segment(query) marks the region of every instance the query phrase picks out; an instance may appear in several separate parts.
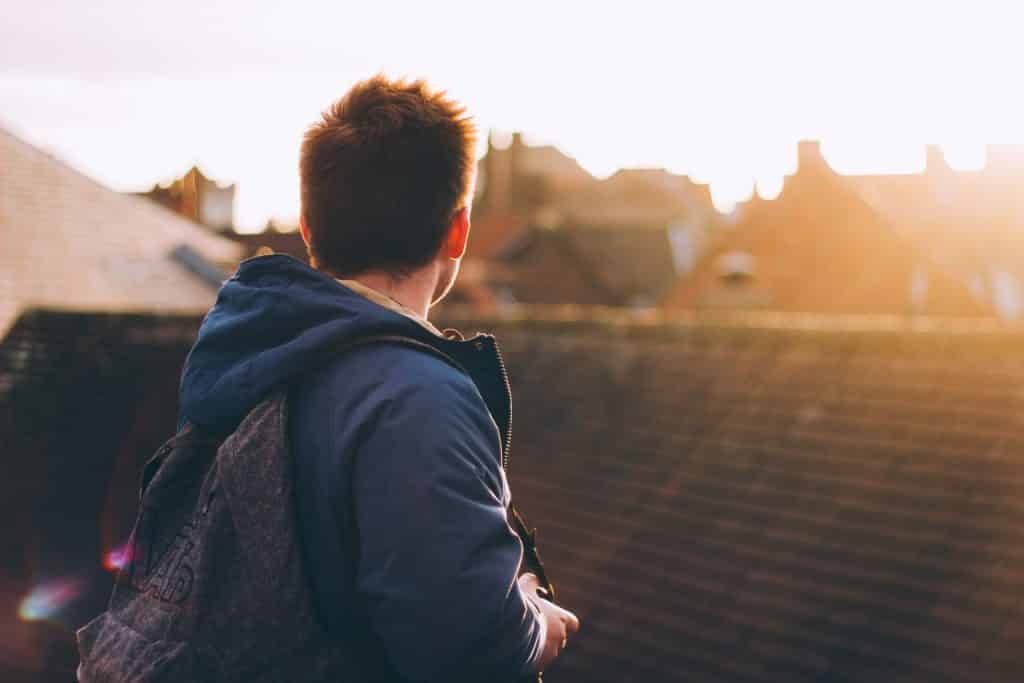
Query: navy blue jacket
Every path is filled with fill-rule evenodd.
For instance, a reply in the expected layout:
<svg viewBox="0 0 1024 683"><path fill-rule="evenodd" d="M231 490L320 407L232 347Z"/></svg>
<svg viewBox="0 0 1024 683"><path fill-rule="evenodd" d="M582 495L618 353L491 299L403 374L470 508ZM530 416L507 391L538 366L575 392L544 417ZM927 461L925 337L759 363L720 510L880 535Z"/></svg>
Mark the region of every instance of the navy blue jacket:
<svg viewBox="0 0 1024 683"><path fill-rule="evenodd" d="M221 432L230 432L255 405L280 386L291 386L289 431L294 461L300 537L324 626L339 638L366 639L368 648L378 647L395 672L409 681L473 678L497 681L531 669L543 646L539 614L516 586L523 547L505 519L510 493L503 469L510 410L507 382L493 338L483 334L466 341L438 337L409 318L366 299L329 276L285 255L247 259L224 285L204 321L181 378L181 420ZM371 344L339 355L332 352L351 339L380 334L414 337L458 360L469 375L430 353L394 344ZM345 519L354 520L356 529L347 529Z"/></svg>

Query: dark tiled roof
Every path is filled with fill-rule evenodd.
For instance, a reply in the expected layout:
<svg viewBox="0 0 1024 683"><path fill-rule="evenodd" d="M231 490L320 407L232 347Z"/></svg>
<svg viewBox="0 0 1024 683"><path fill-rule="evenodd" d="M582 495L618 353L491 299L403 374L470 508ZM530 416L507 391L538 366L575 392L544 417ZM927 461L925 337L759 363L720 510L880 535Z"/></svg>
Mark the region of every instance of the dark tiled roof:
<svg viewBox="0 0 1024 683"><path fill-rule="evenodd" d="M534 526L563 602L580 613L584 630L546 677L550 682L617 681L1018 681L1024 665L1022 619L1024 505L1024 421L1024 330L963 321L763 316L662 319L609 314L606 320L461 321L453 308L444 323L498 333L512 377L515 396L510 480L515 498ZM0 438L16 471L0 498L15 526L4 563L3 595L16 595L43 572L86 573L98 563L103 533L116 538L132 515L138 465L173 428L177 373L198 319L36 314L23 319L0 348ZM18 632L7 601L0 627ZM10 649L0 651L0 668L10 662Z"/></svg>
<svg viewBox="0 0 1024 683"><path fill-rule="evenodd" d="M535 304L574 303L584 305L610 304L617 301L617 293L607 290L591 271L591 267L561 231L532 228L515 240L507 243L497 257L498 262L505 267L501 281L496 286L505 288L517 302Z"/></svg>
<svg viewBox="0 0 1024 683"><path fill-rule="evenodd" d="M672 250L666 226L648 227L622 226L600 228L583 226L563 229L564 238L578 256L588 274L614 297L599 304L628 304L642 302L654 306L677 280L677 274L673 261Z"/></svg>
<svg viewBox="0 0 1024 683"><path fill-rule="evenodd" d="M673 174L659 168L632 168L620 170L607 178L583 187L576 191L556 198L554 205L563 221L573 224L615 226L619 227L641 225L664 228L674 223L711 224L717 217L712 204L709 185L695 183L687 176Z"/></svg>
<svg viewBox="0 0 1024 683"><path fill-rule="evenodd" d="M137 504L137 484L141 465L175 429L178 372L200 322L196 316L165 317L133 315L56 314L36 312L23 315L0 344L0 430L5 474L0 485L0 512L5 521L0 558L0 680L9 681L23 673L27 680L41 682L74 680L67 673L76 661L71 630L104 608L111 584L101 565L104 554L127 538ZM81 594L56 616L54 622L17 622L18 604L30 590L54 581L80 581Z"/></svg>
<svg viewBox="0 0 1024 683"><path fill-rule="evenodd" d="M528 212L497 209L489 209L485 208L472 216L470 235L466 253L469 258L488 260L495 258L507 244L522 238L527 233L530 222Z"/></svg>
<svg viewBox="0 0 1024 683"><path fill-rule="evenodd" d="M946 324L917 333L895 322L841 325L824 320L774 318L727 324L687 323L674 326L523 323L497 327L515 387L514 433L510 475L513 494L538 532L552 575L565 603L580 612L584 629L548 678L554 681L1015 681L1024 667L1021 630L1024 559L1019 550L1024 527L1024 422L1024 361L1022 332L951 332Z"/></svg>
<svg viewBox="0 0 1024 683"><path fill-rule="evenodd" d="M514 275L511 288L516 300L524 303L602 305L656 304L676 281L677 276L673 261L672 250L666 229L634 226L604 227L565 227L549 229L534 228L519 240L508 244L499 257Z"/></svg>

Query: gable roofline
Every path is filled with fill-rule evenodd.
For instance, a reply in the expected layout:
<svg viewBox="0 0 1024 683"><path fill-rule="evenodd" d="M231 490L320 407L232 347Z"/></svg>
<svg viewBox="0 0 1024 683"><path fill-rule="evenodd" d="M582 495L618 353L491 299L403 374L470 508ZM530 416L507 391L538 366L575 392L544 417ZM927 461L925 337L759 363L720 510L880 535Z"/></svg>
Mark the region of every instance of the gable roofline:
<svg viewBox="0 0 1024 683"><path fill-rule="evenodd" d="M940 338L944 337L1024 340L1024 324L992 317L908 316L889 314L829 314L780 311L670 310L660 308L639 310L615 306L514 303L483 313L471 306L453 304L445 307L443 316L446 323L486 327L490 325L521 324L528 329L586 330L601 334L634 335L656 334L670 338L698 333L811 334L843 339L852 334L875 336L908 336L912 338Z"/></svg>
<svg viewBox="0 0 1024 683"><path fill-rule="evenodd" d="M219 243L224 251L203 256L209 257L231 259L240 253L232 244L230 240L224 239L197 225L170 209L134 193L118 192L64 160L47 148L36 146L0 122L0 137L6 137L32 154L44 157L49 161L72 173L100 191L121 197L148 212L160 215L161 219L168 218L193 230L198 226L201 234L209 238L203 240L203 247L207 249Z"/></svg>
<svg viewBox="0 0 1024 683"><path fill-rule="evenodd" d="M0 204L4 205L0 261L0 286L9 293L0 304L0 329L6 328L22 308L35 305L86 310L201 310L212 304L221 278L220 264L227 268L241 259L241 247L147 199L115 191L56 156L52 151L35 146L6 127L0 127L0 171L5 181L0 186ZM174 253L186 245L191 253L185 261Z"/></svg>

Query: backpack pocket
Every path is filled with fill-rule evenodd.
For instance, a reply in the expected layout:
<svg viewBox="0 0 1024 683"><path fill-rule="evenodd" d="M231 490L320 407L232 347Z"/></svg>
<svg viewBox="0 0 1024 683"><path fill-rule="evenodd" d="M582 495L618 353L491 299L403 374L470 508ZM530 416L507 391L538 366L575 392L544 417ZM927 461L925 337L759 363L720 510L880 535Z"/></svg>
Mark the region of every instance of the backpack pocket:
<svg viewBox="0 0 1024 683"><path fill-rule="evenodd" d="M77 675L79 683L163 683L212 680L211 672L202 665L197 654L189 644L181 641L150 640L120 620L110 612L105 612L78 630L76 636L80 659Z"/></svg>

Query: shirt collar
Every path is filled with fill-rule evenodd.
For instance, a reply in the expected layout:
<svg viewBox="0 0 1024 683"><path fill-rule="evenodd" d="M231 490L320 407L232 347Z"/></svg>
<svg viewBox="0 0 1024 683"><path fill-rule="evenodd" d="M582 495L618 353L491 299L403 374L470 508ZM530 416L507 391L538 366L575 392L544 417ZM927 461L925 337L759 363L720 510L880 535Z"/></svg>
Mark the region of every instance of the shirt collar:
<svg viewBox="0 0 1024 683"><path fill-rule="evenodd" d="M339 283L367 299L389 310L409 318L433 334L443 338L445 337L437 328L424 317L383 293L356 280L350 279L338 279Z"/></svg>

